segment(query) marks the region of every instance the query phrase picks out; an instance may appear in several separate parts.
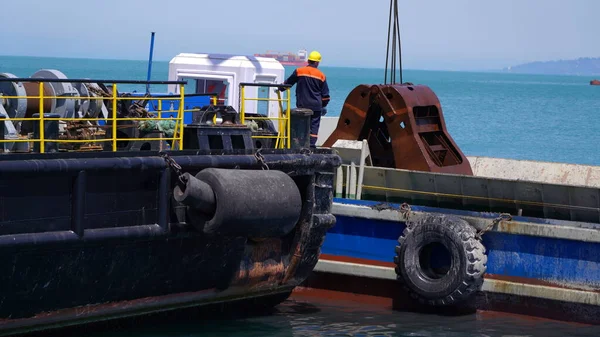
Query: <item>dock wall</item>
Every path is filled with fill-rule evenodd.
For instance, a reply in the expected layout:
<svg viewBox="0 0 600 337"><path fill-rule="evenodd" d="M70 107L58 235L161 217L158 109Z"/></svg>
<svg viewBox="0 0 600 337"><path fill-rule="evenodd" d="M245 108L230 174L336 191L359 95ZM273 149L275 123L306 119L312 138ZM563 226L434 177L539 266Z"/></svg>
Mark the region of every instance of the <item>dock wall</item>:
<svg viewBox="0 0 600 337"><path fill-rule="evenodd" d="M475 176L481 177L496 178L516 180L524 180L554 184L575 185L600 188L600 166L583 165L535 161L508 159L473 156L467 156Z"/></svg>

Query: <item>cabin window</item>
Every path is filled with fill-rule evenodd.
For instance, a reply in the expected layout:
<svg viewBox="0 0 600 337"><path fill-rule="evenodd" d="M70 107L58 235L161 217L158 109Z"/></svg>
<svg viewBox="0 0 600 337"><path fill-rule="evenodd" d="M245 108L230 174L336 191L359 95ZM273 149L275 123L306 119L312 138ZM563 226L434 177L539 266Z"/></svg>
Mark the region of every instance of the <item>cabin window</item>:
<svg viewBox="0 0 600 337"><path fill-rule="evenodd" d="M217 93L219 97L218 100L219 104L227 104L228 98L228 90L229 82L225 80L205 79L197 79L197 87L195 93L203 94L210 93Z"/></svg>

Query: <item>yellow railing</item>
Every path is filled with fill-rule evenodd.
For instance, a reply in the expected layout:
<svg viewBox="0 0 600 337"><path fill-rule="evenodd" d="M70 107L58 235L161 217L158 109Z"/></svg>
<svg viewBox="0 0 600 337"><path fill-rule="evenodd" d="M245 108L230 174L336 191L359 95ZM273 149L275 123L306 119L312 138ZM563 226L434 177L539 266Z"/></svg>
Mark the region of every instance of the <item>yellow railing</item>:
<svg viewBox="0 0 600 337"><path fill-rule="evenodd" d="M275 148L285 148L289 149L291 145L290 132L291 127L290 122L290 111L291 103L290 90L291 86L278 84L256 83L240 83L240 118L241 124L245 124L245 120L276 120L278 123L278 131L276 136L270 136L262 135L252 136L252 138L275 138L276 140ZM246 117L246 106L245 101L277 101L279 104L279 110L278 117ZM277 99L265 98L247 98L245 95L245 87L264 87L275 88L285 87L286 98L282 99L281 96L281 92L277 89ZM282 103L286 102L286 107L284 110Z"/></svg>
<svg viewBox="0 0 600 337"><path fill-rule="evenodd" d="M39 138L0 139L0 143L9 143L24 142L39 143L39 149L40 153L45 153L45 143L49 142L64 143L96 143L111 142L113 151L117 151L117 141L172 141L172 148L183 149L184 109L185 81L109 81L65 79L65 80L33 78L8 78L0 80L6 82L39 82L39 95L11 96L2 95L1 99L16 99L39 100L39 112L27 111L31 115L38 113L38 117L7 118L4 122L21 121L39 121ZM105 122L105 127L111 127L111 135L105 134L104 138L80 139L46 139L44 121L88 121ZM44 115L51 113L43 102L48 99L67 100L97 100L110 101L110 107L106 107L111 111L107 117L85 118L48 117ZM117 121L150 121L175 120L175 125L172 137L149 138L117 138ZM111 83L112 94L104 93L106 95L92 96L44 96L44 84L56 82L77 83ZM130 96L125 97L117 96L117 84L176 84L180 86L180 91L178 95L168 96L154 96L150 95L134 97ZM117 102L126 100L137 101L154 100L158 101L158 109L154 111L148 111L148 117L117 117L118 106ZM163 100L176 101L180 102L176 110L162 110ZM163 117L162 114L176 112L176 116ZM99 123L93 127L103 128Z"/></svg>

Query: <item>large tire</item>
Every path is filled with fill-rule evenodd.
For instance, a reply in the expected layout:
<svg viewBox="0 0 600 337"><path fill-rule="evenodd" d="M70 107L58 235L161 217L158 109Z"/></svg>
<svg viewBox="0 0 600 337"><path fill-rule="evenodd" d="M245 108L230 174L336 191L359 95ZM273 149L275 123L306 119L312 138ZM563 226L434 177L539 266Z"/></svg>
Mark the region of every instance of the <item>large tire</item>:
<svg viewBox="0 0 600 337"><path fill-rule="evenodd" d="M456 217L441 215L428 215L416 221L407 221L407 228L399 239L395 259L397 278L412 297L427 305L436 306L444 306L457 304L471 298L481 287L486 269L487 258L485 248L475 235L476 230L464 220ZM445 266L439 266L441 270L435 270L436 265L445 259L451 260ZM436 248L441 250L436 253Z"/></svg>

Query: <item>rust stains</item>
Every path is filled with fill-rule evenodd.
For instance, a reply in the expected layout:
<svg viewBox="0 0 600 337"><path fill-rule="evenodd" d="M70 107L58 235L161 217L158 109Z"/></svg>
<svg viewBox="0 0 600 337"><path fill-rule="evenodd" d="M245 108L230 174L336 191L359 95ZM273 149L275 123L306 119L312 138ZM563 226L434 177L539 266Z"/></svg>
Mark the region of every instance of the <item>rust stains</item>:
<svg viewBox="0 0 600 337"><path fill-rule="evenodd" d="M283 258L282 241L278 238L272 239L263 239L252 245L249 245L247 249L251 250L241 262L238 270L234 277L232 286L240 286L253 288L276 284L279 284L282 279L285 272L285 266Z"/></svg>

